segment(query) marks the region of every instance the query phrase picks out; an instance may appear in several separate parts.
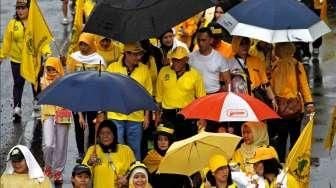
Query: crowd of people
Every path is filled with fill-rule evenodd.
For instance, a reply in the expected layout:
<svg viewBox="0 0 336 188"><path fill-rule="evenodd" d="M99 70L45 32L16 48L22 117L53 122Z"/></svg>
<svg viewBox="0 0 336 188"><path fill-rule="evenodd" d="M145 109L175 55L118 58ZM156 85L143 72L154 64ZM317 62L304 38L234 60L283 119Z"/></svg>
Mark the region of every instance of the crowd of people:
<svg viewBox="0 0 336 188"><path fill-rule="evenodd" d="M40 118L42 122L44 164L43 171L27 147L19 145L13 147L8 154L6 170L1 177L1 188L14 187L44 187L51 187L51 180L56 184L63 184L63 172L66 164L69 130L74 123L78 156L72 174L71 181L74 187L89 187L91 183L95 187L134 187L138 188L161 187L199 187L297 187L295 178L284 171L282 166L286 158L287 137L290 136L290 149L294 145L300 134L303 113L314 113L314 104L304 66L301 62L305 56L297 56L298 51L302 50L302 44L286 43L271 44L245 37L232 36L220 25L215 22L228 8L220 4L206 11L212 12L210 19L197 15L168 30L156 39L149 39L123 44L110 38L87 33L80 34L76 51L71 52L66 58L53 57L49 45L43 48L44 62L39 81L39 87L32 87L36 94L64 75L73 72L91 70L119 73L132 78L144 87L154 98L160 109L156 111L141 110L128 114L96 111L72 112L62 107L50 105L41 105ZM242 140L231 159L221 155L215 155L209 159L209 164L201 171L190 177L182 175L157 173L160 162L173 142L188 138L201 131L216 132L225 132L242 136ZM178 112L197 98L221 92L231 92L248 94L260 99L276 111L283 118L262 122L215 122L202 119L196 120L186 119ZM12 74L14 79L13 94L14 105L13 114L16 121L21 119L21 101L25 80L20 75L21 50L24 44L24 35L29 9L30 0L17 0L16 5L15 17L9 21L5 33L0 55L1 61L8 57L11 61ZM64 25L69 23L67 10L68 0L63 0ZM318 46L318 41L314 43L313 58L318 58ZM289 103L296 104L290 113L284 106ZM90 12L95 1L86 0ZM87 139L84 133L87 128L89 133ZM85 11L83 17L90 15Z"/></svg>

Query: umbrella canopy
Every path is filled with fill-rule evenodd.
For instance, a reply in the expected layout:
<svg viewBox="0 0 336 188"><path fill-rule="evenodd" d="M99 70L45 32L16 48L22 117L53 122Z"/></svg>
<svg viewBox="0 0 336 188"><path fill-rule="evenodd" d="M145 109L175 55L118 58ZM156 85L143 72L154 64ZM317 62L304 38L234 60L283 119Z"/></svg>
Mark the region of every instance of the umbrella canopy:
<svg viewBox="0 0 336 188"><path fill-rule="evenodd" d="M280 118L278 114L260 100L246 94L235 94L231 92L225 92L221 93L215 94L205 96L195 100L190 104L183 109L180 113L186 117L184 118L195 119L205 119L220 122L243 121L252 121L257 122L268 119Z"/></svg>
<svg viewBox="0 0 336 188"><path fill-rule="evenodd" d="M45 104L61 106L76 112L89 111L112 111L127 114L142 109L153 110L158 109L152 97L141 85L131 78L120 74L106 72L90 71L84 71L69 74L61 78L50 85L38 95L38 104Z"/></svg>
<svg viewBox="0 0 336 188"><path fill-rule="evenodd" d="M287 42L310 42L315 40L326 33L330 32L330 29L318 16L302 3L296 0L248 0L239 4L220 17L218 22L229 31L231 35L243 36L260 40L270 43Z"/></svg>
<svg viewBox="0 0 336 188"><path fill-rule="evenodd" d="M169 29L190 17L214 5L214 3L210 0L153 0L131 1L119 0L111 1L105 0L97 5L94 10L84 28L84 32L87 32L100 35L114 39L124 43L127 42L133 42L153 37L158 37Z"/></svg>
<svg viewBox="0 0 336 188"><path fill-rule="evenodd" d="M241 137L234 135L226 133L216 133L202 132L194 136L174 143L169 147L169 148L165 156L162 160L159 166L157 173L178 174L189 176L200 170L208 166L208 161L213 155L218 154L224 155L227 159L231 159L237 145L241 139Z"/></svg>

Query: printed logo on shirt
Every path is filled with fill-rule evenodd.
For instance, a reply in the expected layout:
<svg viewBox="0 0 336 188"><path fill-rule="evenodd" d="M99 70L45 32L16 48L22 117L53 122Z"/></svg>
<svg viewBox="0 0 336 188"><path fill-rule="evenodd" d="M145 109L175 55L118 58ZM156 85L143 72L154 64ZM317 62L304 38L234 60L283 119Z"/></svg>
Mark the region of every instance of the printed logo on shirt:
<svg viewBox="0 0 336 188"><path fill-rule="evenodd" d="M169 74L165 74L164 79L164 81L168 81L170 79L170 75Z"/></svg>

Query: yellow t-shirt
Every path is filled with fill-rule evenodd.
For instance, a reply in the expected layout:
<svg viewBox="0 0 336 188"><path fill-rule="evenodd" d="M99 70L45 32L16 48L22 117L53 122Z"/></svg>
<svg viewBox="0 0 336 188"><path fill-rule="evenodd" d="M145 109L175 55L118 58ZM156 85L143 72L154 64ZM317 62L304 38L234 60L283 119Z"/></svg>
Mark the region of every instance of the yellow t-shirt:
<svg viewBox="0 0 336 188"><path fill-rule="evenodd" d="M22 57L22 52L24 45L25 28L21 22L13 18L9 22L4 33L2 46L0 50L0 59L8 57L10 58L10 60L16 63L21 63ZM41 52L43 55L51 54L51 50L49 45L46 45L42 47Z"/></svg>
<svg viewBox="0 0 336 188"><path fill-rule="evenodd" d="M10 175L6 174L2 175L1 177L0 184L0 188L52 188L52 185L48 177L45 177L43 181L44 182L38 182L37 179L33 179L29 178L28 174L17 174L15 173Z"/></svg>
<svg viewBox="0 0 336 188"><path fill-rule="evenodd" d="M252 87L251 88L253 89L263 84L269 83L269 81L266 74L266 70L265 63L263 62L258 58L253 56L249 56L247 59L247 63L246 65L249 72L250 78L252 83Z"/></svg>
<svg viewBox="0 0 336 188"><path fill-rule="evenodd" d="M153 92L152 92L154 96L156 93L156 82L158 74L157 68L155 60L156 59L152 56L150 56L148 64L146 65L148 68L150 72L152 84Z"/></svg>
<svg viewBox="0 0 336 188"><path fill-rule="evenodd" d="M159 73L156 86L157 88L156 100L158 103L162 103L162 107L165 109L173 109L182 108L186 106L190 103L195 99L206 95L205 87L201 75L194 69L190 67L190 70L185 72L180 78L177 78L176 71L172 70L170 66L164 66Z"/></svg>
<svg viewBox="0 0 336 188"><path fill-rule="evenodd" d="M93 187L98 188L103 188L107 187L112 188L117 188L117 180L118 176L124 176L132 163L135 161L135 158L132 150L126 145L118 144L117 152L113 153L104 153L99 145L96 145L96 153L97 157L102 162L97 165L93 167L90 167L93 174L94 174L93 179ZM88 150L83 160L83 164L88 165L88 160L89 162L90 157L94 150L94 146L91 146Z"/></svg>
<svg viewBox="0 0 336 188"><path fill-rule="evenodd" d="M151 76L150 72L147 66L139 62L138 66L133 71L130 76L132 78L138 82L140 84L151 94L152 94L153 90ZM132 113L128 115L119 113L112 112L108 112L108 119L123 120L133 121L138 122L143 122L144 120L144 112L145 111L141 110ZM110 64L107 69L108 72L117 73L124 74L122 75L127 75L127 68L123 65L122 60L122 56L119 61L114 63Z"/></svg>

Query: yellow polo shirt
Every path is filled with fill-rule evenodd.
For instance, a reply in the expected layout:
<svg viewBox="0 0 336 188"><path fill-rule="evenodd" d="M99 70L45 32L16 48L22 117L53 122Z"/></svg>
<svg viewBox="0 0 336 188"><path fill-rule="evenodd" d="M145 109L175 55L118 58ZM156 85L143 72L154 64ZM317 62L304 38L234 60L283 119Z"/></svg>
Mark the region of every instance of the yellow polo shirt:
<svg viewBox="0 0 336 188"><path fill-rule="evenodd" d="M139 63L138 67L135 68L131 74L130 77L137 81L140 84L151 94L152 94L153 89L152 85L151 76L150 72L147 66L141 63ZM128 115L119 113L112 112L108 112L108 119L123 120L133 121L138 122L143 122L144 120L144 112L145 111L141 110L132 113ZM119 58L121 59L117 62L113 63L108 66L107 71L113 73L119 73L125 75L127 75L127 68L123 65L122 60L124 58Z"/></svg>
<svg viewBox="0 0 336 188"><path fill-rule="evenodd" d="M160 71L157 79L156 88L156 100L158 103L162 103L162 107L165 109L172 109L183 108L189 104L195 99L206 95L205 87L201 75L195 69L191 68L187 71L178 79L174 70L172 70L170 66L165 66Z"/></svg>

